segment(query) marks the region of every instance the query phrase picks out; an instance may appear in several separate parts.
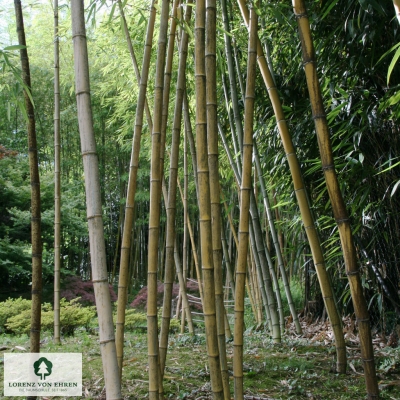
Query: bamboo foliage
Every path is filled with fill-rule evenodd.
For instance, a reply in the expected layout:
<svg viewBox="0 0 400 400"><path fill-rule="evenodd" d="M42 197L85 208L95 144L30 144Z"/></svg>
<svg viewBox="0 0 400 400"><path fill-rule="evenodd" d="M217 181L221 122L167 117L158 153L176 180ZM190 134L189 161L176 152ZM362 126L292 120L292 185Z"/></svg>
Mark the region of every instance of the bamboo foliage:
<svg viewBox="0 0 400 400"><path fill-rule="evenodd" d="M61 344L60 335L60 268L61 260L60 256L61 236L61 198L60 175L60 99L59 54L58 18L58 0L54 0L54 180L55 184L54 191L54 274L54 344Z"/></svg>
<svg viewBox="0 0 400 400"><path fill-rule="evenodd" d="M249 219L250 193L252 190L252 180L251 176L252 160L254 105L255 96L256 50L256 43L258 19L256 11L252 8L250 14L250 23L248 53L247 72L245 104L244 130L243 145L243 156L242 175L240 193L239 245L236 273L235 308L234 343L234 360L233 364L234 386L234 392L235 400L239 400L244 398L243 387L243 338L244 316L244 292L246 273L246 264L248 248L249 234Z"/></svg>
<svg viewBox="0 0 400 400"><path fill-rule="evenodd" d="M102 215L99 172L92 118L86 33L84 21L84 6L82 0L71 0L72 35L73 39L76 95L79 127L84 168L87 212L92 269L92 280L94 288L99 324L99 333L101 354L102 358L107 399L122 399L121 395L119 370L117 362L110 296L108 285L108 279L106 265L104 234Z"/></svg>
<svg viewBox="0 0 400 400"><path fill-rule="evenodd" d="M209 173L207 147L207 127L206 104L206 79L205 56L205 26L206 18L205 5L205 0L198 0L196 4L195 33L195 78L196 100L196 132L198 192L198 201L199 207L201 256L204 288L204 301L203 305L205 324L207 343L207 350L210 370L211 386L214 399L223 399L223 392L217 334L216 317L214 271L212 249L211 209L210 196Z"/></svg>
<svg viewBox="0 0 400 400"><path fill-rule="evenodd" d="M319 83L317 75L316 60L309 22L304 1L300 0L293 0L294 13L297 18L302 48L303 65L305 71L314 122L317 135L323 170L330 200L332 205L333 213L338 226L342 249L354 307L359 329L360 341L368 398L373 399L380 397L377 381L368 308L363 294L363 290L357 262L357 258L348 215L336 174L328 126Z"/></svg>
<svg viewBox="0 0 400 400"><path fill-rule="evenodd" d="M136 111L132 148L130 164L126 202L124 224L121 249L120 267L118 289L118 299L116 329L116 341L117 355L120 374L122 373L123 355L125 311L127 300L127 291L129 272L129 260L131 249L131 237L134 218L135 198L139 160L140 144L143 125L143 114L147 104L146 95L150 63L156 12L154 5L156 0L152 2L146 36L146 40L141 75L137 77L140 82L138 100ZM152 122L149 110L147 115L149 130L152 131ZM133 48L130 40L128 40L128 47L132 50L131 54L133 55ZM129 39L129 32L125 31L126 35ZM135 58L131 58L135 66ZM120 9L123 13L122 4Z"/></svg>
<svg viewBox="0 0 400 400"><path fill-rule="evenodd" d="M31 97L31 81L29 61L26 43L21 1L17 0L14 1L18 42L21 47L20 54L22 74L22 79L24 83L24 99L28 120L27 128L28 138L28 146L29 164L31 187L31 233L32 255L32 285L31 294L32 298L31 315L30 344L30 352L35 353L40 352L41 307L42 287L42 256L40 194L40 185L38 155L34 109ZM29 399L34 399L37 397L29 397Z"/></svg>
<svg viewBox="0 0 400 400"><path fill-rule="evenodd" d="M159 391L162 393L161 383L159 369L159 355L158 336L157 313L157 278L160 222L160 208L162 175L160 161L163 88L166 47L169 10L169 0L163 0L161 10L155 82L152 140L150 185L150 206L149 221L147 285L148 289L147 310L148 351L149 373L149 400L158 400L159 396Z"/></svg>

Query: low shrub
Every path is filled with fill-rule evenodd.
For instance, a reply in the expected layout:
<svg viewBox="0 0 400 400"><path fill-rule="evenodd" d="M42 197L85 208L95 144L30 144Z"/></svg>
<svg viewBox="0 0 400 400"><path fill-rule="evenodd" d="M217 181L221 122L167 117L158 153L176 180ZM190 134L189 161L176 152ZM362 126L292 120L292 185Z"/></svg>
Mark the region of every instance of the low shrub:
<svg viewBox="0 0 400 400"><path fill-rule="evenodd" d="M128 331L133 331L137 329L147 329L147 315L143 312L136 311L135 309L127 309L125 313L125 329ZM170 323L170 332L177 332L180 328L180 320L173 318L171 318ZM161 329L161 308L158 314L158 328ZM116 313L114 313L114 323L116 323Z"/></svg>
<svg viewBox="0 0 400 400"><path fill-rule="evenodd" d="M9 318L20 314L26 311L31 309L31 301L22 298L12 299L10 298L5 301L0 303L0 332L3 333L6 331L6 324Z"/></svg>
<svg viewBox="0 0 400 400"><path fill-rule="evenodd" d="M2 326L3 330L11 333L18 334L29 333L31 321L31 300L24 300L20 298L18 299L8 299L6 302L0 303L0 321L5 321ZM94 307L84 307L79 303L79 299L75 299L70 302L63 298L60 302L60 324L62 334L67 335L73 334L74 330L79 327L83 327L88 328L91 321L96 315ZM45 331L53 331L54 325L54 312L50 303L44 303L42 307L41 329ZM7 312L3 309L8 308Z"/></svg>

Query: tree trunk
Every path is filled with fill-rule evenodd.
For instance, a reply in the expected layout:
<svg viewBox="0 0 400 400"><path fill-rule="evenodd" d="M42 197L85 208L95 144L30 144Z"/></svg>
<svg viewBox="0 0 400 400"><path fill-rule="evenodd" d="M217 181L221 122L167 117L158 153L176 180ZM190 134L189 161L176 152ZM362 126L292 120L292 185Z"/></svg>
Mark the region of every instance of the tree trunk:
<svg viewBox="0 0 400 400"><path fill-rule="evenodd" d="M71 8L72 28L74 51L75 81L78 115L79 127L84 168L86 197L92 271L92 276L99 322L99 335L107 399L122 399L121 395L119 371L117 362L110 295L108 284L101 200L98 159L96 151L96 145L93 127L90 93L88 59L85 25L84 20L84 6L82 0L71 0Z"/></svg>

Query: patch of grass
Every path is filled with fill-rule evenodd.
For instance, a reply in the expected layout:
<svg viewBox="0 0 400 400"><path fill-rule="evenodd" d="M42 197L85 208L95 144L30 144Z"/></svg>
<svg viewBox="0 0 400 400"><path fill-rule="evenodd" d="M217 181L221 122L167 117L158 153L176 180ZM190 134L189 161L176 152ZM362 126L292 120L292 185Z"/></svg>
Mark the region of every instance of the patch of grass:
<svg viewBox="0 0 400 400"><path fill-rule="evenodd" d="M341 375L331 372L335 362L335 355L331 347L317 344L305 339L290 339L285 337L281 344L277 345L263 332L254 332L245 336L244 347L244 385L246 395L277 400L283 399L348 400L360 400L366 397L365 385L358 350L349 350L349 359L357 373L350 368L347 374ZM209 369L204 334L190 335L170 334L169 348L164 379L165 399L186 399L211 398ZM104 384L98 336L96 332L77 329L74 337L65 337L61 346L55 345L50 334L43 333L41 351L46 352L83 352L83 399L104 399ZM148 381L147 334L138 331L125 333L124 366L122 380L122 391L125 400L147 399ZM400 360L399 349L382 349L377 358L377 363L381 390L381 400L400 399L400 389L398 384L400 376ZM2 352L22 352L15 345L29 349L29 341L27 335L13 336L2 334L0 338L0 345L8 347ZM227 343L228 366L230 375L231 392L233 396L233 343ZM0 381L3 380L3 365L0 364ZM11 396L3 400L15 400ZM61 400L61 396L52 399ZM69 397L64 400L74 399Z"/></svg>

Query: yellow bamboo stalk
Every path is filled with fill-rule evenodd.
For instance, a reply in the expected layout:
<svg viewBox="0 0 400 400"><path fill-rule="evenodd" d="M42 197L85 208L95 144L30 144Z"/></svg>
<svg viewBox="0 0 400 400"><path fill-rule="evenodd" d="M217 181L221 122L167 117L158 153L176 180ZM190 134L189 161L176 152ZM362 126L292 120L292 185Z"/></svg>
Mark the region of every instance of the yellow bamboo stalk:
<svg viewBox="0 0 400 400"><path fill-rule="evenodd" d="M363 362L368 399L375 399L379 397L379 391L376 374L369 316L367 304L364 295L357 262L357 257L355 249L348 215L336 174L328 126L319 83L317 73L315 53L306 8L303 0L293 0L294 13L297 19L298 23L302 48L303 63L304 67L318 142L325 179L335 218L338 226L347 274L350 286L355 313L358 321L361 352Z"/></svg>
<svg viewBox="0 0 400 400"><path fill-rule="evenodd" d="M142 67L141 76L137 76L139 83L139 91L134 130L129 173L122 241L121 246L120 269L119 274L117 316L116 327L116 342L117 356L120 373L122 375L123 356L125 313L127 298L127 292L129 272L129 260L130 256L132 228L134 219L135 203L135 199L139 161L140 144L143 125L143 117L144 111L146 108L149 130L152 131L153 127L150 112L146 106L147 102L146 97L147 86L155 21L156 14L156 10L154 6L156 0L152 0L148 25ZM129 38L129 32L125 33ZM133 64L135 65L134 59L132 58ZM129 46L130 40L127 41ZM122 4L120 10L122 10Z"/></svg>
<svg viewBox="0 0 400 400"><path fill-rule="evenodd" d="M157 322L157 275L159 242L160 220L161 180L162 175L160 162L161 144L161 132L163 88L167 33L169 14L169 0L163 0L161 9L157 59L155 80L152 143L150 183L150 207L149 220L147 285L148 289L147 314L148 346L149 380L149 400L159 400L159 391L162 392L159 365L158 329Z"/></svg>
<svg viewBox="0 0 400 400"><path fill-rule="evenodd" d="M292 178L294 189L307 236L313 256L313 258L325 303L334 334L337 354L337 371L341 373L345 372L347 363L346 358L346 350L341 322L333 296L329 278L326 271L323 255L313 217L311 213L298 159L295 150L287 125L278 92L264 56L259 38L257 43L258 64L269 95L273 106L276 119L283 146L286 154ZM238 0L242 15L247 26L248 24L248 11L243 0Z"/></svg>
<svg viewBox="0 0 400 400"><path fill-rule="evenodd" d="M182 93L176 97L173 126L172 143L170 161L170 171L168 195L166 202L167 223L166 230L165 263L164 290L159 348L159 358L161 378L163 378L167 353L172 301L172 292L175 275L174 266L174 251L176 238L175 233L176 207L176 199L179 153L182 107L184 75L184 69L180 68L178 74L177 92ZM168 115L171 74L173 55L175 40L177 9L180 0L174 0L173 9L168 46L166 69L164 76L164 84L162 113L161 132L160 159L161 175L163 175L166 130ZM185 56L181 54L179 63L185 66L186 62Z"/></svg>
<svg viewBox="0 0 400 400"><path fill-rule="evenodd" d="M244 131L242 157L242 167L240 197L239 243L236 276L235 307L234 342L233 372L234 380L234 395L235 400L241 400L244 398L243 385L243 342L244 320L244 292L246 272L246 262L248 250L249 236L249 220L250 194L252 187L251 171L252 167L253 127L254 113L256 61L257 57L256 44L258 17L254 8L251 8L250 15L250 23L248 53L247 73L245 103Z"/></svg>
<svg viewBox="0 0 400 400"><path fill-rule="evenodd" d="M230 394L228 368L226 355L225 320L225 310L223 296L222 255L221 230L220 181L219 183L218 141L217 110L216 41L216 0L207 0L206 21L206 33L207 37L205 53L206 83L207 132L208 154L208 161L210 181L210 191L212 230L212 243L215 289L215 298L218 342L224 397L225 400L230 400Z"/></svg>
<svg viewBox="0 0 400 400"><path fill-rule="evenodd" d="M215 292L214 273L212 249L211 210L210 196L209 173L207 150L207 129L206 106L206 79L205 56L205 24L206 8L205 0L197 0L196 5L195 32L195 77L196 99L196 134L197 156L197 168L199 191L200 236L202 268L204 287L204 301L203 305L207 343L207 351L210 370L211 388L213 393L214 399L223 399L223 389L220 366L220 360L218 346L216 319Z"/></svg>

